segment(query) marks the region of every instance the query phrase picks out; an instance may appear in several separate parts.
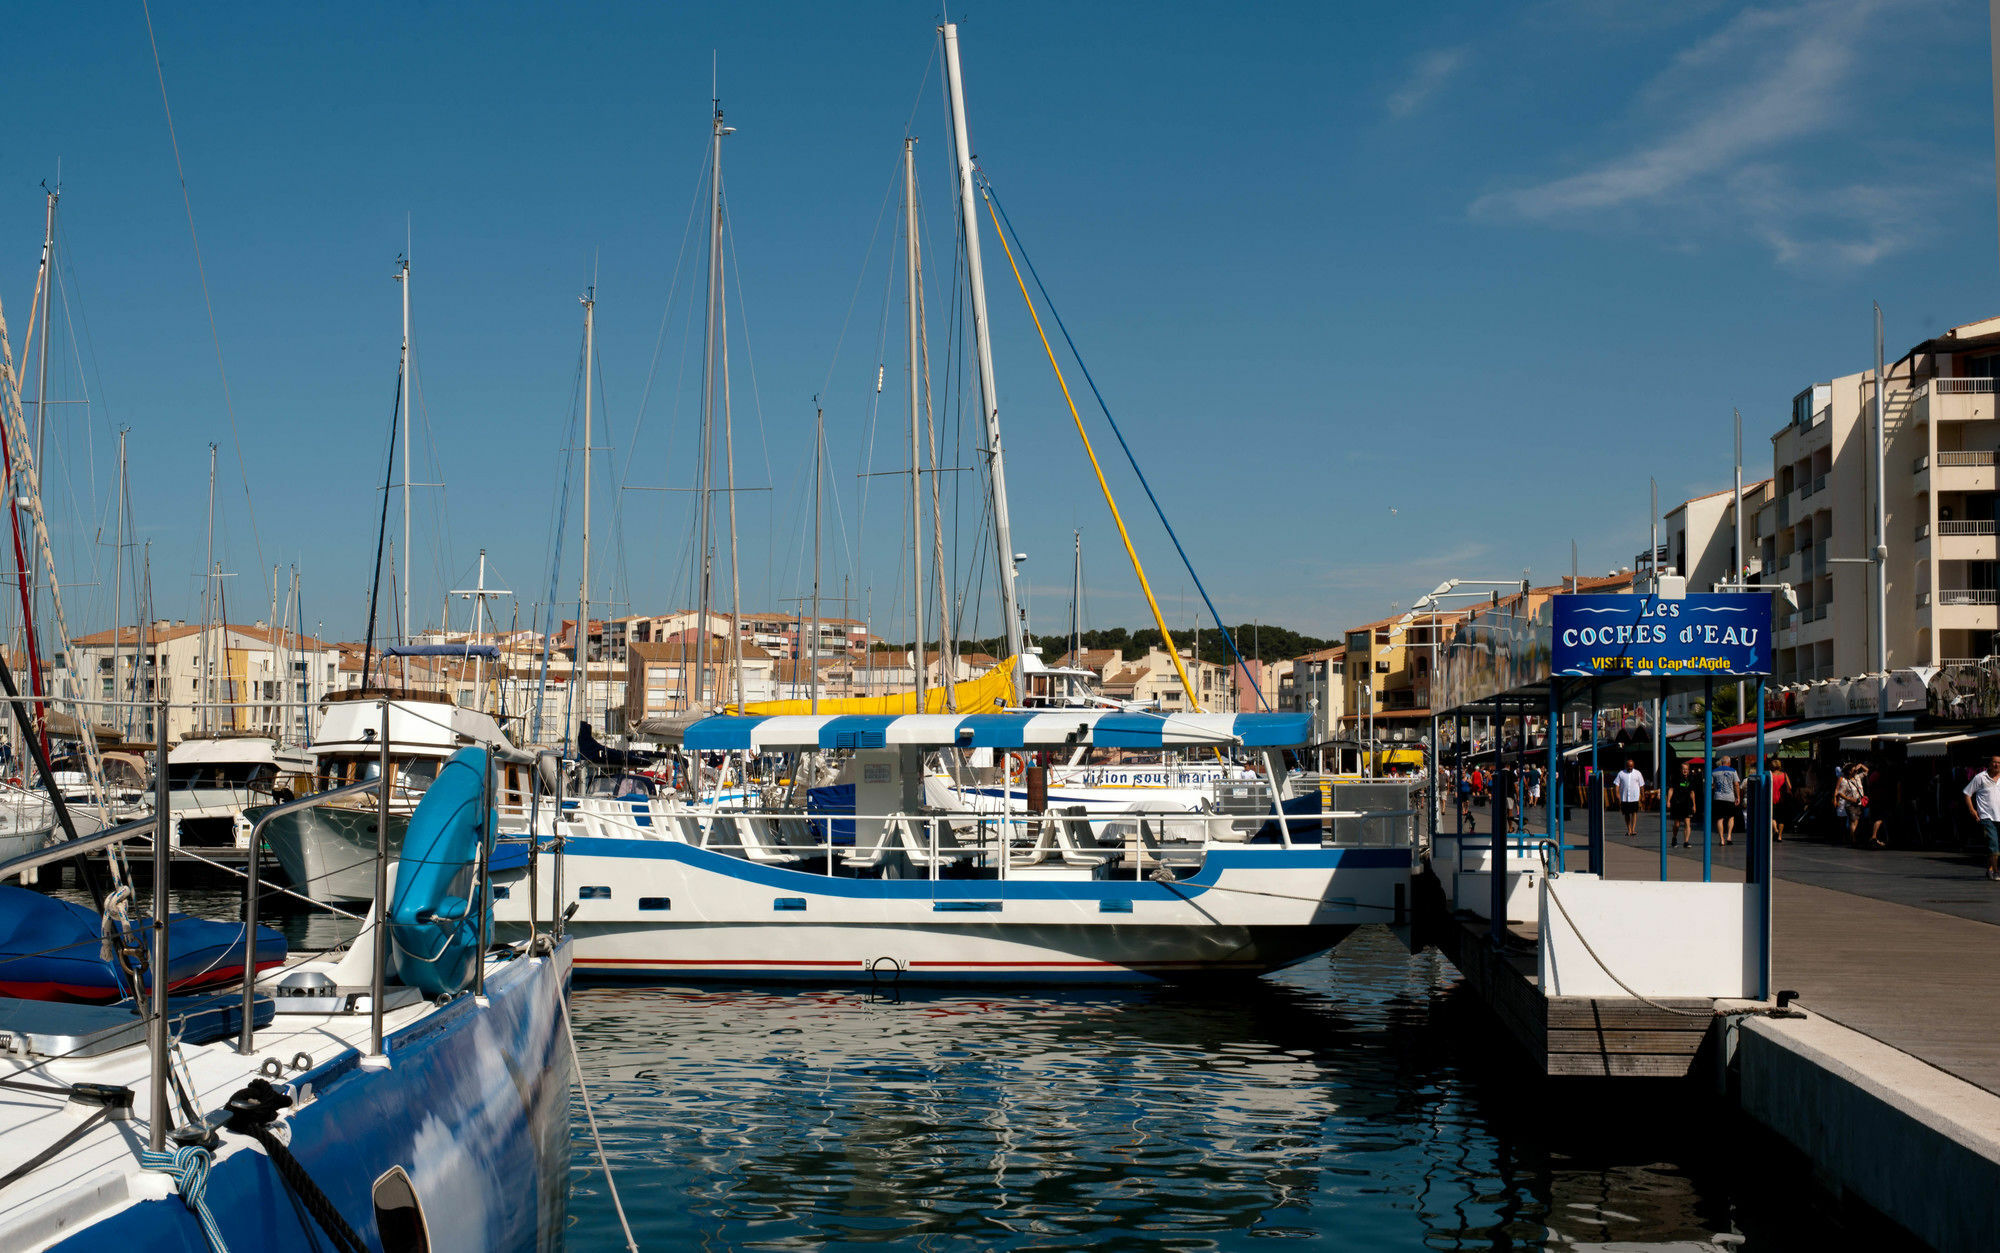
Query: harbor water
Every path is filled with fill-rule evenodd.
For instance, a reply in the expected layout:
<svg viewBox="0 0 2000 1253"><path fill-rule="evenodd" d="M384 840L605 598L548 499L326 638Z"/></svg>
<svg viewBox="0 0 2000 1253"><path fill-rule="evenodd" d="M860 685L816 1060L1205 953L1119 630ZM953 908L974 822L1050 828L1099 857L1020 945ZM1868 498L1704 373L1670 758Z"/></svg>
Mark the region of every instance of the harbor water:
<svg viewBox="0 0 2000 1253"><path fill-rule="evenodd" d="M1238 1250L1284 1239L1349 1250L1825 1250L1859 1243L1828 1199L1723 1110L1681 1084L1577 1087L1524 1081L1496 1030L1437 953L1410 954L1386 928L1362 928L1335 953L1264 979L1179 988L1037 992L900 988L886 981L871 990L578 986L572 1004L581 1068L619 1193L641 1248L770 1249L856 1246ZM569 1248L588 1251L624 1247L581 1097L574 1094ZM271 916L297 950L340 944L354 924L317 910ZM176 892L177 906L212 917L233 916L240 894L215 887Z"/></svg>

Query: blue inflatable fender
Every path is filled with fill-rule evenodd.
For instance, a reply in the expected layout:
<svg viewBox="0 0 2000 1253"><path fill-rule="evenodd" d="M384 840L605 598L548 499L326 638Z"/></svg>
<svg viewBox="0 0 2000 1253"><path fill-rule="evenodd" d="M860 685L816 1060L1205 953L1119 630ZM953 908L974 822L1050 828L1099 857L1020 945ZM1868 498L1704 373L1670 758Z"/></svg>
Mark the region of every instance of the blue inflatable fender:
<svg viewBox="0 0 2000 1253"><path fill-rule="evenodd" d="M473 962L479 959L483 915L490 913L490 902L472 900L482 840L490 842L498 822L488 794L488 753L481 747L459 749L444 765L412 814L403 840L388 917L399 979L433 997L468 987Z"/></svg>

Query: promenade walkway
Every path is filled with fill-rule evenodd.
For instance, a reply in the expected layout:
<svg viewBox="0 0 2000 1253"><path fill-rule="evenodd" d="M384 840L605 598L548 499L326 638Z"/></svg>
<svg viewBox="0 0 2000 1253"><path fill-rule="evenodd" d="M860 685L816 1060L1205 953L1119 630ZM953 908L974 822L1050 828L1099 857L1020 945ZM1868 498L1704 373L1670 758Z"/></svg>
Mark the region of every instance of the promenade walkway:
<svg viewBox="0 0 2000 1253"><path fill-rule="evenodd" d="M1804 1007L2000 1095L2000 884L1984 880L1982 865L1948 854L1849 849L1793 839L1775 846L1773 974L1776 988L1796 990ZM1656 818L1642 814L1639 837L1627 840L1614 813L1606 843L1606 873L1616 879L1658 879L1659 862ZM1742 842L1715 850L1715 878L1741 881L1744 851ZM1670 878L1698 881L1702 867L1699 848L1669 853ZM1569 839L1580 844L1581 810L1573 810ZM1546 826L1538 809L1531 812L1531 829ZM1488 811L1476 810L1483 834ZM1583 854L1571 854L1574 869Z"/></svg>

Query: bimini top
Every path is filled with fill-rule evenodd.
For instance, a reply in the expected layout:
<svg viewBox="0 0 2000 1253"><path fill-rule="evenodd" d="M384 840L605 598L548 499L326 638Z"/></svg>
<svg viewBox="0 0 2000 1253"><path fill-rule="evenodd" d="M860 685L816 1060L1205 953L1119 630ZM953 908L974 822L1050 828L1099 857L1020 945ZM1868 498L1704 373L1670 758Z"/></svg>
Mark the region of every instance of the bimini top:
<svg viewBox="0 0 2000 1253"><path fill-rule="evenodd" d="M683 745L697 751L740 751L877 748L894 746L1031 749L1084 745L1146 749L1188 746L1288 747L1306 744L1310 734L1309 713L1161 714L1094 709L961 715L951 714L792 716L712 716L688 725Z"/></svg>

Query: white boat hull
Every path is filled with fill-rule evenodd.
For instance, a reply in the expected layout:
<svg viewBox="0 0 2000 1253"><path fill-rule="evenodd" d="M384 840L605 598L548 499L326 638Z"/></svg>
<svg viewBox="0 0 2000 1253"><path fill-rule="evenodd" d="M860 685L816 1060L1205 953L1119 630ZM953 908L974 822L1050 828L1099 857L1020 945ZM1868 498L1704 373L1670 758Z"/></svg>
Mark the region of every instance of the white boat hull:
<svg viewBox="0 0 2000 1253"><path fill-rule="evenodd" d="M1409 876L1410 850L1251 846L1212 850L1200 870L1182 881L1090 877L1089 871L1023 872L1005 879L860 879L762 865L668 839L636 840L585 838L566 843L562 907L577 906L568 925L578 973L606 979L844 982L1150 982L1265 973L1323 953L1363 923L1395 921ZM518 934L528 915L526 872L516 872L495 909L501 937ZM545 861L535 915L544 925L558 910Z"/></svg>

